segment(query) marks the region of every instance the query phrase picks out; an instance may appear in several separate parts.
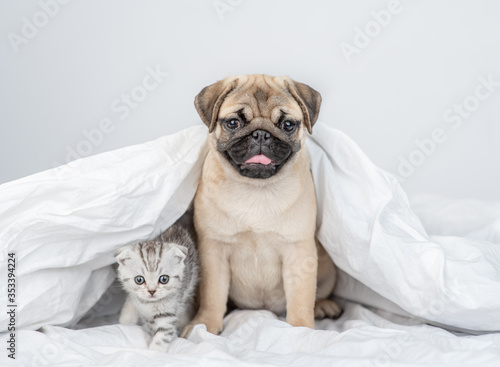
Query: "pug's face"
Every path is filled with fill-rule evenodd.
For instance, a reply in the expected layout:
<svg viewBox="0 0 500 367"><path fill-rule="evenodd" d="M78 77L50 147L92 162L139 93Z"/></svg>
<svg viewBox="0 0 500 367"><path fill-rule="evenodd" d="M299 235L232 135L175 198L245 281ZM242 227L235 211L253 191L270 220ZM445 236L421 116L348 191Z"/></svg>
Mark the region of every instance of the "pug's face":
<svg viewBox="0 0 500 367"><path fill-rule="evenodd" d="M209 127L215 148L226 161L242 176L254 179L265 179L276 175L286 165L293 161L296 153L301 149L306 135L305 128L310 131L318 116L321 99L319 93L306 85L295 82L287 77L273 77L265 75L245 75L229 77L204 89L196 98L195 105L203 120Z"/></svg>

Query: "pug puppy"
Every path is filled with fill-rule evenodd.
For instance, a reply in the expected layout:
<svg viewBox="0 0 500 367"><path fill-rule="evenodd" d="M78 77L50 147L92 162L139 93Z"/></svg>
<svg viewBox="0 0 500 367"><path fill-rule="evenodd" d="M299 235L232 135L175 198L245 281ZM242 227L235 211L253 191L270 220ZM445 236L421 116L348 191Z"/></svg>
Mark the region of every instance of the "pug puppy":
<svg viewBox="0 0 500 367"><path fill-rule="evenodd" d="M315 239L317 206L309 155L305 145L307 132L311 133L319 113L321 101L321 95L310 87L286 77L276 77L265 75L232 76L204 88L195 98L196 109L209 130L208 142L209 150L203 168L201 180L195 198L194 221L199 240L199 254L201 270L199 312L180 336L187 337L195 324L205 324L209 332L219 334L222 330L228 297L240 309L267 309L279 315L286 313L286 320L290 325L314 328L314 318L337 317L343 312L336 303L328 298L332 293L336 280L336 267L324 249Z"/></svg>

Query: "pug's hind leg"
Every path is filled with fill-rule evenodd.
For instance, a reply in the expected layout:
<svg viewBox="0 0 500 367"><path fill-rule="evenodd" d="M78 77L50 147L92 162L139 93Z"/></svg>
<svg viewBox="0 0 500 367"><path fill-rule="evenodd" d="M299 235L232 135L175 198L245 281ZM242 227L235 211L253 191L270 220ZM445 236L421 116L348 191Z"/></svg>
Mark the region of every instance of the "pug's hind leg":
<svg viewBox="0 0 500 367"><path fill-rule="evenodd" d="M337 279L337 270L335 265L326 251L319 242L316 242L318 253L318 268L317 291L317 300L314 309L314 314L316 319L322 319L326 317L334 319L339 318L343 311L341 307L334 301L328 298L332 295Z"/></svg>
<svg viewBox="0 0 500 367"><path fill-rule="evenodd" d="M315 306L314 310L315 318L318 319L328 318L337 319L342 315L343 311L341 307L334 301L329 299L320 299L322 300L317 300Z"/></svg>

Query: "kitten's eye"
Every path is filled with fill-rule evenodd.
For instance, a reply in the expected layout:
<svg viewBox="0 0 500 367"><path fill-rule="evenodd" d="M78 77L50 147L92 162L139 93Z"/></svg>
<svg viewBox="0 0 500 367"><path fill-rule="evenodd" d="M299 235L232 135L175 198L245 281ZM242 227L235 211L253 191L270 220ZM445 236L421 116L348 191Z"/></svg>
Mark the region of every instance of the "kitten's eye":
<svg viewBox="0 0 500 367"><path fill-rule="evenodd" d="M135 279L136 284L141 285L145 283L145 281L144 277L140 276L136 276Z"/></svg>
<svg viewBox="0 0 500 367"><path fill-rule="evenodd" d="M159 282L163 284L164 284L168 283L169 279L169 276L167 275L161 275L159 278Z"/></svg>
<svg viewBox="0 0 500 367"><path fill-rule="evenodd" d="M293 121L292 121L287 120L283 122L281 126L281 129L288 133L289 133L293 132L296 128L297 127L297 123Z"/></svg>
<svg viewBox="0 0 500 367"><path fill-rule="evenodd" d="M225 124L227 128L231 130L235 130L239 128L241 126L241 122L237 119L232 119L225 121Z"/></svg>

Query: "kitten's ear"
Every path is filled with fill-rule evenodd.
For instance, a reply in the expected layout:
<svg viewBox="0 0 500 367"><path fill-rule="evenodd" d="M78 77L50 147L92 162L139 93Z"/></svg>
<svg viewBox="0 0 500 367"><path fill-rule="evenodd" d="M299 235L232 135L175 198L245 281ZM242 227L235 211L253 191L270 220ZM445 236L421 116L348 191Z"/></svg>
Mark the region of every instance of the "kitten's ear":
<svg viewBox="0 0 500 367"><path fill-rule="evenodd" d="M131 258L131 248L130 246L126 246L115 250L114 255L114 256L120 264L124 265L126 260L130 260Z"/></svg>
<svg viewBox="0 0 500 367"><path fill-rule="evenodd" d="M180 245L176 245L172 247L172 256L173 258L176 262L178 264L183 262L187 255L188 251L187 247Z"/></svg>

